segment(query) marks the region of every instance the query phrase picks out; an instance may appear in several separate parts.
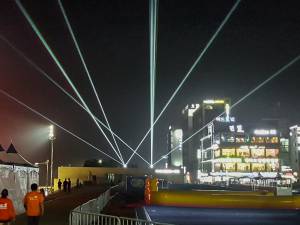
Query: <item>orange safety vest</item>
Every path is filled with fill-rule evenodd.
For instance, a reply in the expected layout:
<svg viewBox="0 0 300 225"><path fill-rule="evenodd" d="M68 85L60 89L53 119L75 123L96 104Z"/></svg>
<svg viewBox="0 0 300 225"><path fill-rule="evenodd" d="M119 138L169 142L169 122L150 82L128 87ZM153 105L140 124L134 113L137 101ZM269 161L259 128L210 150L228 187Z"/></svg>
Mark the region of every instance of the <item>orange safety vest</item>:
<svg viewBox="0 0 300 225"><path fill-rule="evenodd" d="M13 204L11 200L7 198L0 198L0 222L5 222L13 220L15 217L16 216L15 211Z"/></svg>
<svg viewBox="0 0 300 225"><path fill-rule="evenodd" d="M38 192L34 191L27 193L24 199L24 204L26 208L26 212L27 216L40 216L42 212L41 211L41 204L43 204L44 200L44 198L42 194Z"/></svg>

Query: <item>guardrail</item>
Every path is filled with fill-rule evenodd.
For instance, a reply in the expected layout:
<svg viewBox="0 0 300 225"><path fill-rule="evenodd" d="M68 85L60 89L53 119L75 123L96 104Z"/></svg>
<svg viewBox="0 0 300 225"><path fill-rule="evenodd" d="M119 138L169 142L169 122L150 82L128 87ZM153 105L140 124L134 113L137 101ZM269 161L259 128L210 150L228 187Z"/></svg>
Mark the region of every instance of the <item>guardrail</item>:
<svg viewBox="0 0 300 225"><path fill-rule="evenodd" d="M120 217L102 214L72 211L70 215L70 221L69 225L169 225L171 224L162 223L151 221L137 219L131 218Z"/></svg>
<svg viewBox="0 0 300 225"><path fill-rule="evenodd" d="M87 202L77 207L70 212L69 219L69 225L169 225L171 224L161 223L151 221L136 219L132 218L120 217L109 215L101 214L101 212L109 201L114 197L111 194L111 190L116 187L118 187L118 185L108 189L108 190L103 193L98 197Z"/></svg>
<svg viewBox="0 0 300 225"><path fill-rule="evenodd" d="M112 198L111 193L111 189L115 187L117 186L115 186L113 187L112 187L107 190L98 197L87 202L73 209L73 211L81 212L94 213L99 213L103 210L106 205L111 199Z"/></svg>

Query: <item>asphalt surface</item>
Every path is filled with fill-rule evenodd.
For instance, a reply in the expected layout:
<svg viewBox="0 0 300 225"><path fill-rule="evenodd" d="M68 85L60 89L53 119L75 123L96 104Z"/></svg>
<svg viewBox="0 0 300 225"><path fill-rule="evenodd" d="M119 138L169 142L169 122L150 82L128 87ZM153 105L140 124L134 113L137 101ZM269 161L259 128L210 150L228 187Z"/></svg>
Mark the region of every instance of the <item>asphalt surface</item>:
<svg viewBox="0 0 300 225"><path fill-rule="evenodd" d="M102 193L107 189L103 186L86 186L79 189L72 189L71 193L66 193L62 192L51 195L46 199L45 204L45 211L44 215L40 218L40 225L68 225L69 213L73 209L79 205L84 203L91 199L98 197ZM17 216L16 220L15 225L27 225L27 218L25 214Z"/></svg>
<svg viewBox="0 0 300 225"><path fill-rule="evenodd" d="M145 207L145 208L152 221L167 223L178 225L300 225L300 211L284 210L265 210L243 209L218 209L196 208L168 207L160 206L149 206Z"/></svg>

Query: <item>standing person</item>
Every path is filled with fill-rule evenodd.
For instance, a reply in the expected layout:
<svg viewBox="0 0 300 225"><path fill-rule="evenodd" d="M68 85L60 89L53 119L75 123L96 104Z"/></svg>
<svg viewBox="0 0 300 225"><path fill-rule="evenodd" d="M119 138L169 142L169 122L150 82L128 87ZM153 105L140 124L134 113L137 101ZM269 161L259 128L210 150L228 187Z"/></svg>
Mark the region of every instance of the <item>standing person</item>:
<svg viewBox="0 0 300 225"><path fill-rule="evenodd" d="M58 187L59 191L61 191L62 183L60 179L58 181Z"/></svg>
<svg viewBox="0 0 300 225"><path fill-rule="evenodd" d="M67 187L68 183L66 178L63 183L63 191L66 192L67 191Z"/></svg>
<svg viewBox="0 0 300 225"><path fill-rule="evenodd" d="M31 192L27 193L23 200L24 206L28 220L28 225L38 225L39 223L40 215L41 217L44 213L44 198L40 192L38 192L38 185L35 183L34 182L31 186Z"/></svg>
<svg viewBox="0 0 300 225"><path fill-rule="evenodd" d="M71 192L71 182L70 178L68 178L67 187L68 192Z"/></svg>
<svg viewBox="0 0 300 225"><path fill-rule="evenodd" d="M7 199L8 194L8 190L7 189L3 189L1 193L0 204L0 224L5 225L9 225L11 221L12 221L15 219L16 213L15 215L15 210L12 202L8 197Z"/></svg>

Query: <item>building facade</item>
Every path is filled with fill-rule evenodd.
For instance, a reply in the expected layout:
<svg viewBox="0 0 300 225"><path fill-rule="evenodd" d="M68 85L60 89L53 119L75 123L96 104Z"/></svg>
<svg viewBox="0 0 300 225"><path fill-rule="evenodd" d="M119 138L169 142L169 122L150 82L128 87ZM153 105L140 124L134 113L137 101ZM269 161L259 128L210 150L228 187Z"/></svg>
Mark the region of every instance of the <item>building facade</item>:
<svg viewBox="0 0 300 225"><path fill-rule="evenodd" d="M244 131L242 124L232 123L225 123L221 124L217 120L207 128L207 135L202 137L198 152L198 179L200 180L208 176L230 176L235 177L250 176L257 176L258 173L270 177L275 177L280 168L279 167L279 160L280 142L277 130L273 129L266 130L264 129L256 129L249 131Z"/></svg>
<svg viewBox="0 0 300 225"><path fill-rule="evenodd" d="M293 171L297 172L299 175L300 169L300 161L299 163L300 155L300 127L297 125L290 127L290 149L289 147L290 153L290 165Z"/></svg>

